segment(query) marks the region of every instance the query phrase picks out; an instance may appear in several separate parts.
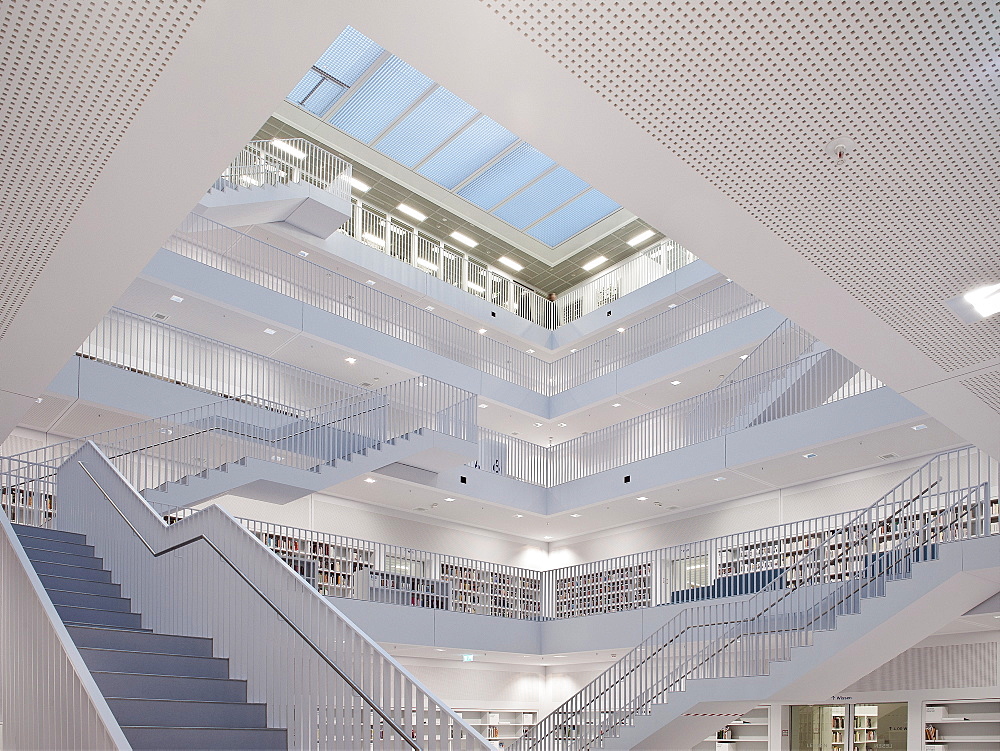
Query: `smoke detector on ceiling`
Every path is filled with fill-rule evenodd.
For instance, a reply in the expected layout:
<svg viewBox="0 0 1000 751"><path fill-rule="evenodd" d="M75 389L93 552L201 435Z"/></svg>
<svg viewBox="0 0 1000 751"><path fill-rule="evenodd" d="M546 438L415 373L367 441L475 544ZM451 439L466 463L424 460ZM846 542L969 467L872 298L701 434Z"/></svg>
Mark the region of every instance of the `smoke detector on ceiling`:
<svg viewBox="0 0 1000 751"><path fill-rule="evenodd" d="M825 148L826 152L835 158L839 162L843 162L846 156L857 148L857 144L847 137L839 137L830 142Z"/></svg>

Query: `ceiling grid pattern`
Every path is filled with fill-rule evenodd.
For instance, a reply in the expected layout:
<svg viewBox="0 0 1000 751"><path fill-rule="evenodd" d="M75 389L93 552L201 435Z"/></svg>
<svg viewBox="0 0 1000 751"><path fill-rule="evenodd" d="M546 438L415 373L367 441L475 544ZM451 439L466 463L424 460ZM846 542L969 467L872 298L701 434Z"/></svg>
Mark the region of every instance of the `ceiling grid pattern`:
<svg viewBox="0 0 1000 751"><path fill-rule="evenodd" d="M626 4L593 0L479 0L500 17L673 152L841 286L943 369L953 372L986 360L1000 348L1000 319L963 324L944 307L944 300L1000 278L1000 164L995 157L1000 143L1000 8L994 2L898 0L855 5L832 1L634 2ZM850 137L859 147L840 162L823 148L837 137Z"/></svg>
<svg viewBox="0 0 1000 751"><path fill-rule="evenodd" d="M0 11L0 64L4 72L0 85L0 173L19 177L5 183L4 208L0 221L0 328L2 339L107 162L203 5L195 0L131 2L66 0L48 3L6 2ZM46 149L24 148L24 144L37 143L37 133L45 133ZM48 209L59 205L58 214Z"/></svg>

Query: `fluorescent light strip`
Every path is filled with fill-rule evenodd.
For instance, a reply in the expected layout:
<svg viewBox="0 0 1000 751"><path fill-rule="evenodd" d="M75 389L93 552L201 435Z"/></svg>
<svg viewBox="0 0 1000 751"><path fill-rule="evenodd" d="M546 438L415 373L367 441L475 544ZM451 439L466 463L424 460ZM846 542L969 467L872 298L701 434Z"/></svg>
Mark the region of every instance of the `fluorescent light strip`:
<svg viewBox="0 0 1000 751"><path fill-rule="evenodd" d="M435 272L439 269L438 265L430 261L423 258L418 257L414 263L419 266Z"/></svg>
<svg viewBox="0 0 1000 751"><path fill-rule="evenodd" d="M364 193L368 192L372 187L357 178L353 177L350 180L352 187L360 192Z"/></svg>
<svg viewBox="0 0 1000 751"><path fill-rule="evenodd" d="M605 256L601 255L593 259L582 266L583 270L590 271L607 262L608 260Z"/></svg>
<svg viewBox="0 0 1000 751"><path fill-rule="evenodd" d="M498 260L499 263L511 269L516 272L522 271L524 267L523 265L505 256L501 256Z"/></svg>
<svg viewBox="0 0 1000 751"><path fill-rule="evenodd" d="M450 237L470 248L475 247L480 243L458 231L455 231L451 233Z"/></svg>
<svg viewBox="0 0 1000 751"><path fill-rule="evenodd" d="M292 146L286 142L276 138L271 140L271 144L280 150L297 159L303 159L307 156L305 152L297 148Z"/></svg>
<svg viewBox="0 0 1000 751"><path fill-rule="evenodd" d="M648 239L654 235L654 231L647 229L628 240L627 243L630 247L634 247Z"/></svg>
<svg viewBox="0 0 1000 751"><path fill-rule="evenodd" d="M422 222L426 220L427 216L418 210L404 203L400 203L397 207L398 210L403 213L412 218L418 222Z"/></svg>
<svg viewBox="0 0 1000 751"><path fill-rule="evenodd" d="M363 232L361 238L379 247L385 247L385 240L369 232Z"/></svg>
<svg viewBox="0 0 1000 751"><path fill-rule="evenodd" d="M966 302L970 304L981 317L985 318L1000 312L1000 284L994 284L981 287L967 293L962 297Z"/></svg>

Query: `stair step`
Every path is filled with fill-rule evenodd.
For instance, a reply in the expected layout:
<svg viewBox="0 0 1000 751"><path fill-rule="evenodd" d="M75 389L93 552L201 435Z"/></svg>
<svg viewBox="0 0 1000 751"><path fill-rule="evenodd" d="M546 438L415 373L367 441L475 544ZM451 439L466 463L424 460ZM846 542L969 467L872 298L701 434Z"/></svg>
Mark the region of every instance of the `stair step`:
<svg viewBox="0 0 1000 751"><path fill-rule="evenodd" d="M96 594L45 588L53 604L127 613L131 613L131 600L118 596L106 596Z"/></svg>
<svg viewBox="0 0 1000 751"><path fill-rule="evenodd" d="M82 568L99 569L103 569L103 560L93 556L83 556L60 552L29 547L25 544L24 548L28 558L33 562L37 562L60 563L66 565L72 565Z"/></svg>
<svg viewBox="0 0 1000 751"><path fill-rule="evenodd" d="M247 698L247 686L244 680L182 676L173 676L103 671L92 671L93 676L103 695L109 698L131 698L170 699L200 701L245 702Z"/></svg>
<svg viewBox="0 0 1000 751"><path fill-rule="evenodd" d="M47 550L67 553L87 557L94 557L95 552L93 546L88 544L32 535L29 531L17 536L23 547L41 550Z"/></svg>
<svg viewBox="0 0 1000 751"><path fill-rule="evenodd" d="M41 561L31 561L38 575L48 575L107 583L111 583L111 572L101 569L85 568L79 566Z"/></svg>
<svg viewBox="0 0 1000 751"><path fill-rule="evenodd" d="M73 626L68 629L77 647L85 647L123 651L132 651L193 657L213 657L213 641L209 638L159 634L148 631L126 631L98 626Z"/></svg>
<svg viewBox="0 0 1000 751"><path fill-rule="evenodd" d="M229 728L266 728L266 705L239 702L201 701L149 698L109 698L107 702L120 725L155 725L169 727L183 727L187 726Z"/></svg>
<svg viewBox="0 0 1000 751"><path fill-rule="evenodd" d="M103 610L76 606L55 604L55 608L64 622L71 622L77 624L88 624L132 628L141 628L141 618L140 614Z"/></svg>
<svg viewBox="0 0 1000 751"><path fill-rule="evenodd" d="M86 544L86 536L80 533L70 532L44 527L39 527L14 523L13 522L12 527L19 537L23 534L35 537L39 537L83 544Z"/></svg>
<svg viewBox="0 0 1000 751"><path fill-rule="evenodd" d="M39 574L39 578L46 590L60 590L66 592L77 592L89 594L102 595L106 597L120 597L120 585L106 582L100 582L46 574Z"/></svg>
<svg viewBox="0 0 1000 751"><path fill-rule="evenodd" d="M167 728L142 726L122 726L122 730L135 751L150 749L161 751L186 751L197 748L201 751L272 751L278 749L284 751L288 748L286 731L282 729L199 728L195 727Z"/></svg>
<svg viewBox="0 0 1000 751"><path fill-rule="evenodd" d="M90 669L112 672L126 672L191 677L229 678L228 659L220 658L118 650L103 648L80 647L79 651Z"/></svg>

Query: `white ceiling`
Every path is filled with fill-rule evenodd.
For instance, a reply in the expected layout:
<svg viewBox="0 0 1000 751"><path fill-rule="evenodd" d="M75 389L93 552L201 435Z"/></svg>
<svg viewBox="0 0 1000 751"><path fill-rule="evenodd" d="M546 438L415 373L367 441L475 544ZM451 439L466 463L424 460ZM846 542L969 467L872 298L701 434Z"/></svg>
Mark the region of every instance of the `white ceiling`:
<svg viewBox="0 0 1000 751"><path fill-rule="evenodd" d="M351 4L341 22L351 24L532 143L670 236L978 445L1000 457L1000 318L963 325L947 310L943 301L982 284L1000 282L996 107L1000 75L1000 12L995 4L969 0L887 1L858 6L833 0L782 2L615 3L592 0L443 0L432 5ZM842 135L858 145L841 163L824 148Z"/></svg>

